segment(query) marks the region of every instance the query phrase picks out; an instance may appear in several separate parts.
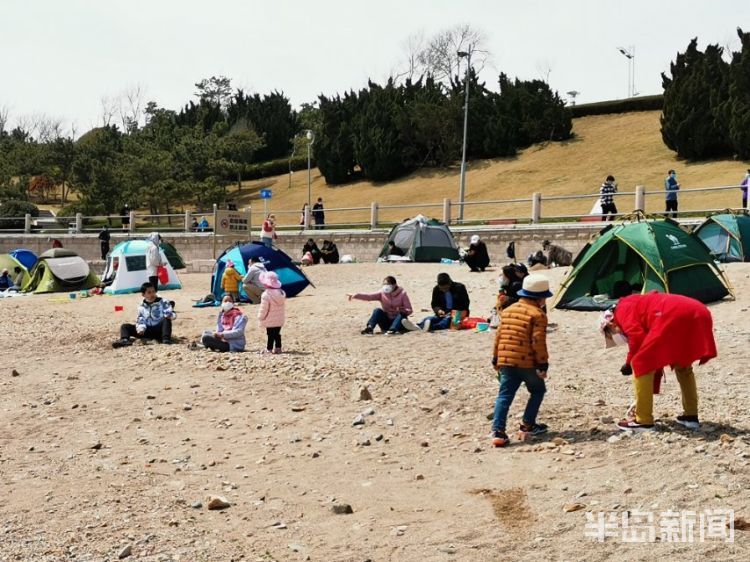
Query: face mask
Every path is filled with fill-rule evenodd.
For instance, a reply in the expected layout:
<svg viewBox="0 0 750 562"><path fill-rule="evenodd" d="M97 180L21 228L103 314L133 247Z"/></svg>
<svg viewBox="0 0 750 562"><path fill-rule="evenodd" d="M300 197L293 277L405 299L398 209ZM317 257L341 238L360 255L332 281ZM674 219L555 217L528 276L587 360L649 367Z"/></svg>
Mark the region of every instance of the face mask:
<svg viewBox="0 0 750 562"><path fill-rule="evenodd" d="M612 340L616 346L624 346L628 345L628 341L627 337L623 334L619 332L612 334Z"/></svg>
<svg viewBox="0 0 750 562"><path fill-rule="evenodd" d="M383 293L388 294L392 293L395 289L396 288L392 285L383 285L382 289Z"/></svg>
<svg viewBox="0 0 750 562"><path fill-rule="evenodd" d="M234 303L230 302L226 301L228 302L223 302L221 305L221 307L224 312L226 312L230 311L234 307Z"/></svg>

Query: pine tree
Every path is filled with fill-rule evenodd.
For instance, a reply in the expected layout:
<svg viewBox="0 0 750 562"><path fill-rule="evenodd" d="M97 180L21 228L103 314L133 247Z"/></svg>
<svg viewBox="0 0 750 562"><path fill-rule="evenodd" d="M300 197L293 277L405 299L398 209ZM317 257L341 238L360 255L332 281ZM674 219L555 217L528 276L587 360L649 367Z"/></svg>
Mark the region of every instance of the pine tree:
<svg viewBox="0 0 750 562"><path fill-rule="evenodd" d="M742 29L738 28L737 32L742 44L741 52L734 52L729 72L729 100L727 104L727 113L728 135L733 148L738 157L742 159L750 159L750 33L743 33Z"/></svg>

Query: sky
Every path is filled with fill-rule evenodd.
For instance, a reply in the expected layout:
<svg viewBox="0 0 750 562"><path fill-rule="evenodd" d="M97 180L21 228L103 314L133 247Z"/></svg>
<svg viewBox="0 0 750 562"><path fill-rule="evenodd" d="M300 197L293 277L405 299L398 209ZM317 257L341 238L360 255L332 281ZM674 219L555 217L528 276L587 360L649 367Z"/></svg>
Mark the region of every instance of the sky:
<svg viewBox="0 0 750 562"><path fill-rule="evenodd" d="M549 85L561 93L578 90L577 104L626 97L628 88L628 61L616 48L635 46L635 89L641 95L661 93L661 73L694 36L701 47L713 42L739 50L736 27L750 31L750 0L513 0L333 0L301 1L277 0L0 0L0 108L8 110L11 126L24 116L41 115L61 119L66 130L73 124L79 135L100 123L102 96L115 97L139 84L148 99L175 110L193 98L196 82L216 74L231 77L233 86L261 94L276 90L284 92L295 107L316 100L319 94L331 94L365 86L369 78L383 82L405 57L407 37L421 31L427 36L458 24L467 24L484 32L492 59L480 76L494 90L499 72L524 79L539 78L549 70Z"/></svg>

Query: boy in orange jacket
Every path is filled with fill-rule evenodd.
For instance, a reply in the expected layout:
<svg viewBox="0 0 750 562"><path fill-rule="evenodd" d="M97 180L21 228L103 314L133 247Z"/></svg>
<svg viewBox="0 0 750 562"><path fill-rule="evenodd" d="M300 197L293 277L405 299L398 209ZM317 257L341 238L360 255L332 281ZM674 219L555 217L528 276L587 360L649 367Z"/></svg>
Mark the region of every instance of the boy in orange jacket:
<svg viewBox="0 0 750 562"><path fill-rule="evenodd" d="M524 278L522 288L516 293L520 298L518 302L503 310L501 323L496 335L493 351L492 364L498 370L499 390L495 405L492 429L494 447L506 447L509 442L506 427L508 412L517 391L521 384L525 384L530 394L519 430L524 434L537 435L547 432L547 425L537 423L536 418L546 390L545 380L547 376L548 360L546 340L547 316L543 309L546 299L552 296L547 278L538 274L531 274Z"/></svg>
<svg viewBox="0 0 750 562"><path fill-rule="evenodd" d="M242 276L236 271L233 260L228 260L221 281L222 290L227 294L231 294L235 302L239 302L239 285L242 280Z"/></svg>

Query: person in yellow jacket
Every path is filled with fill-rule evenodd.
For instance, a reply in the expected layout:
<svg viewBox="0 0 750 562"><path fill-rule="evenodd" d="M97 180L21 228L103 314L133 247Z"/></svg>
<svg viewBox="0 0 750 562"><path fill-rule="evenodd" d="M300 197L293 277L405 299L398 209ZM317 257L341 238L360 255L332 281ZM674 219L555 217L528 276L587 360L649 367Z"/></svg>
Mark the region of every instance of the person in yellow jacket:
<svg viewBox="0 0 750 562"><path fill-rule="evenodd" d="M240 273L236 271L234 262L231 260L227 260L226 267L222 276L221 285L224 292L232 295L234 302L239 302L239 285L242 280Z"/></svg>
<svg viewBox="0 0 750 562"><path fill-rule="evenodd" d="M547 426L537 422L536 418L546 390L545 381L549 364L546 340L547 316L543 309L546 299L552 296L547 278L538 274L530 274L523 279L522 289L518 290L519 301L503 310L500 324L494 342L492 364L498 371L499 390L495 405L492 428L492 442L495 447L508 446L509 440L506 430L508 412L517 391L523 382L530 394L520 426L520 433L538 435L547 432Z"/></svg>

